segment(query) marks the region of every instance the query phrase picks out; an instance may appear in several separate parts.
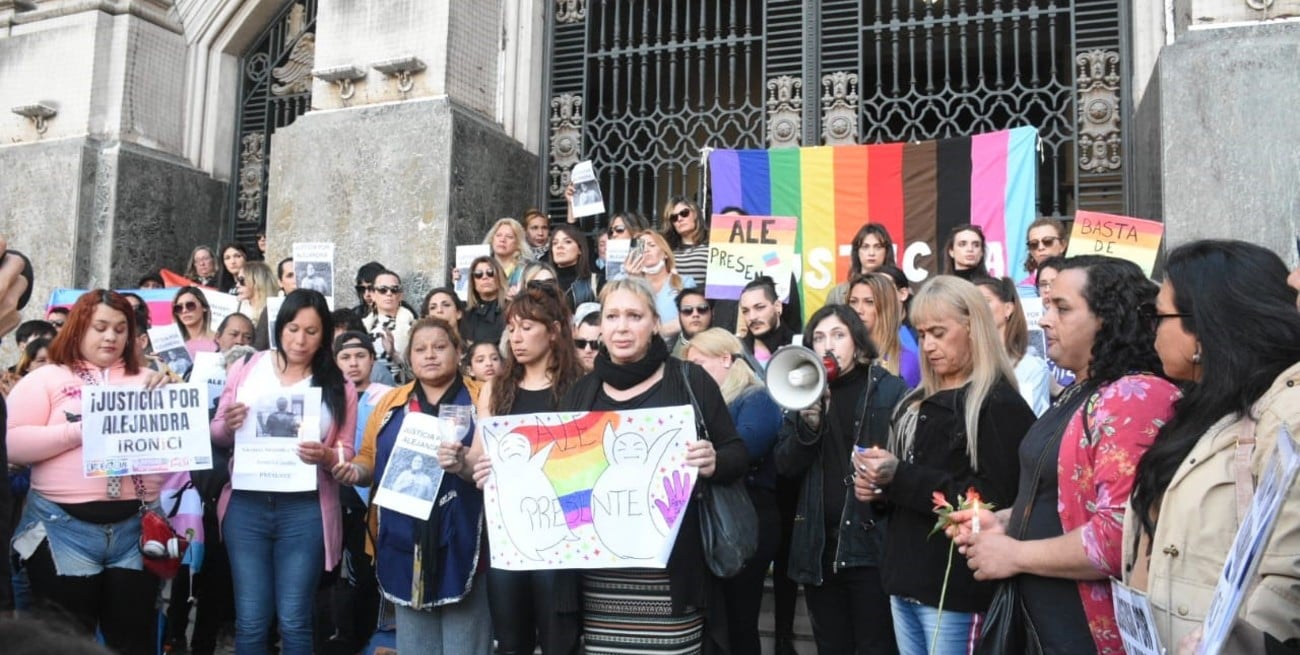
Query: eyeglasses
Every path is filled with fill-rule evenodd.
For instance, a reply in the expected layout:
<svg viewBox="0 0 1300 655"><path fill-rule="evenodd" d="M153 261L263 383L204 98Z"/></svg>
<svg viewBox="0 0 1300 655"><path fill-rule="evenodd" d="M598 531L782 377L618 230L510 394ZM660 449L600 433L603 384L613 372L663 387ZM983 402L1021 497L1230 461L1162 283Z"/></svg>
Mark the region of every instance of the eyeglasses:
<svg viewBox="0 0 1300 655"><path fill-rule="evenodd" d="M677 212L671 214L671 217L674 222L685 219L691 216L694 211L688 207Z"/></svg>
<svg viewBox="0 0 1300 655"><path fill-rule="evenodd" d="M488 278L493 276L493 271L489 269L482 269L478 270L474 270L472 274L474 278L479 279L483 279Z"/></svg>
<svg viewBox="0 0 1300 655"><path fill-rule="evenodd" d="M382 295L399 294L402 290L402 286L375 286L372 292Z"/></svg>
<svg viewBox="0 0 1300 655"><path fill-rule="evenodd" d="M685 305L680 308L680 313L686 316L692 316L696 314L704 315L708 314L711 310L710 306L706 303L702 304L694 305Z"/></svg>
<svg viewBox="0 0 1300 655"><path fill-rule="evenodd" d="M1158 329L1163 319L1170 318L1185 318L1190 316L1190 314L1184 313L1172 313L1160 314L1153 303L1145 303L1139 306L1139 317L1143 324L1149 331L1154 332Z"/></svg>
<svg viewBox="0 0 1300 655"><path fill-rule="evenodd" d="M199 307L199 303L192 301L187 301L183 303L179 302L174 305L174 311L178 313L183 312L189 312L196 311Z"/></svg>
<svg viewBox="0 0 1300 655"><path fill-rule="evenodd" d="M1046 237L1040 240L1032 239L1027 241L1027 247L1031 250L1037 250L1040 246L1044 248L1049 248L1053 247L1062 240L1058 237Z"/></svg>
<svg viewBox="0 0 1300 655"><path fill-rule="evenodd" d="M354 287L355 291L359 294L363 294L367 292L371 291L372 287L369 285L361 284Z"/></svg>
<svg viewBox="0 0 1300 655"><path fill-rule="evenodd" d="M583 350L587 349L594 350L598 350L600 345L599 340L574 339L574 343L577 350Z"/></svg>
<svg viewBox="0 0 1300 655"><path fill-rule="evenodd" d="M611 226L608 231L608 235L612 236L616 234L622 234L627 231L626 227L620 225L615 226Z"/></svg>

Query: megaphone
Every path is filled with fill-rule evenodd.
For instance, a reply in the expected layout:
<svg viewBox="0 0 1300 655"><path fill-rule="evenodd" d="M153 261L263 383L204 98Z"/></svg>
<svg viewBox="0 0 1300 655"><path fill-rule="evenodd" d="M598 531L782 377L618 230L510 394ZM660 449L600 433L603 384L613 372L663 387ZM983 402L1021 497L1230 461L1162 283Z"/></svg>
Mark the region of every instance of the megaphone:
<svg viewBox="0 0 1300 655"><path fill-rule="evenodd" d="M825 392L826 385L838 375L838 365L833 355L818 356L812 349L796 345L788 345L777 350L770 359L766 368L766 378L770 394L776 403L787 410L796 411L808 408L817 402Z"/></svg>

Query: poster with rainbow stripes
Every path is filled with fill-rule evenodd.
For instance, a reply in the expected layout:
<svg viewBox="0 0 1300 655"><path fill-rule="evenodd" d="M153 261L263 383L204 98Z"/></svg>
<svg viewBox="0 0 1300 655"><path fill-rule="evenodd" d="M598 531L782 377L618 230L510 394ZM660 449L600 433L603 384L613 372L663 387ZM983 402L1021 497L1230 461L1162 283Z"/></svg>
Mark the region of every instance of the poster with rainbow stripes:
<svg viewBox="0 0 1300 655"><path fill-rule="evenodd" d="M483 487L492 567L509 570L529 570L643 567L665 567L697 478L698 469L685 463L687 445L697 439L693 407L685 406L613 412L568 412L491 417L480 422L480 434L493 471Z"/></svg>
<svg viewBox="0 0 1300 655"><path fill-rule="evenodd" d="M1163 235L1164 225L1157 221L1082 210L1076 212L1066 256L1089 255L1105 255L1127 260L1138 265L1149 278L1153 273Z"/></svg>
<svg viewBox="0 0 1300 655"><path fill-rule="evenodd" d="M968 222L982 227L986 237L986 265L992 274L1018 276L1026 255L1025 232L1036 216L1037 158L1037 130L1030 126L984 134L914 143L746 150L713 150L709 157L712 208L738 207L752 215L798 217L799 278L805 312L821 307L831 289L848 278L852 239L861 226L869 221L884 225L896 244L895 261L915 283L942 269L943 245L951 228Z"/></svg>
<svg viewBox="0 0 1300 655"><path fill-rule="evenodd" d="M738 300L744 287L758 276L768 276L777 282L779 299L785 301L789 292L788 281L793 270L798 227L796 219L789 217L727 215L715 214L710 221L709 255L705 292L706 298Z"/></svg>

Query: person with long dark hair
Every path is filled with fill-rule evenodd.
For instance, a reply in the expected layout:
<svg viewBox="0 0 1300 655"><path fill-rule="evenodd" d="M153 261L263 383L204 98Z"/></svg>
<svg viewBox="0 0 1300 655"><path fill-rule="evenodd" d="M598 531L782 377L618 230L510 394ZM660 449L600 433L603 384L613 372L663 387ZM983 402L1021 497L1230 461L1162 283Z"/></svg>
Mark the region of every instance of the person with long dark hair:
<svg viewBox="0 0 1300 655"><path fill-rule="evenodd" d="M1165 261L1165 279L1153 304L1143 305L1141 315L1152 332L1165 374L1185 384L1183 398L1176 403L1174 415L1139 462L1123 539L1126 583L1147 592L1162 645L1172 650L1204 622L1220 574L1242 518L1243 505L1269 462L1276 457L1280 428L1286 426L1293 437L1300 434L1300 313L1295 312L1296 292L1285 285L1286 267L1276 253L1242 241L1197 241L1172 250ZM1293 486L1287 493L1283 512L1261 554L1258 581L1250 587L1225 652L1263 652L1263 632L1283 641L1300 637L1300 575L1295 556L1300 550L1300 486Z"/></svg>
<svg viewBox="0 0 1300 655"><path fill-rule="evenodd" d="M507 281L505 273L495 258L491 256L481 256L473 260L469 269L470 279L468 308L464 313L459 329L460 336L469 344L484 342L498 343L505 328L503 313Z"/></svg>
<svg viewBox="0 0 1300 655"><path fill-rule="evenodd" d="M961 224L951 230L944 247L944 274L957 276L968 280L973 277L988 276L985 260L987 253L985 236L981 228L972 224Z"/></svg>
<svg viewBox="0 0 1300 655"><path fill-rule="evenodd" d="M846 304L851 283L866 274L874 273L896 261L894 242L883 224L868 222L861 226L852 240L850 268L846 281L833 288L827 297L826 304Z"/></svg>
<svg viewBox="0 0 1300 655"><path fill-rule="evenodd" d="M1019 448L1019 487L1014 505L997 513L980 510L982 532L972 532L972 509L953 512L951 534L964 553L976 580L1013 580L1044 653L1122 653L1108 578L1121 574L1122 523L1138 460L1151 444L1160 426L1169 420L1180 391L1157 373L1160 363L1153 346L1153 334L1139 317L1139 307L1154 300L1157 290L1135 263L1108 257L1082 256L1064 260L1046 300L1042 321L1052 359L1075 374L1077 380L1030 429Z"/></svg>
<svg viewBox="0 0 1300 655"><path fill-rule="evenodd" d="M796 483L797 494L788 568L789 578L804 585L818 651L829 655L896 653L894 632L888 597L882 588L880 567L883 559L883 519L869 503L854 499L852 488L843 483L853 470L850 460L855 447L885 446L888 438L890 413L906 392L907 384L878 364L878 352L857 312L842 303L822 307L809 319L802 343L806 347L833 356L840 373L827 384L826 395L810 408L786 414L774 456L778 472Z"/></svg>
<svg viewBox="0 0 1300 655"><path fill-rule="evenodd" d="M243 244L232 242L224 245L221 249L221 262L216 281L216 288L234 295L238 293L238 279L243 273L244 264L248 261L247 249Z"/></svg>
<svg viewBox="0 0 1300 655"><path fill-rule="evenodd" d="M590 266L590 260L586 238L573 225L559 224L552 229L550 237L550 261L555 266L558 284L564 293L564 298L571 312L584 303L595 302L597 298Z"/></svg>
<svg viewBox="0 0 1300 655"><path fill-rule="evenodd" d="M352 457L358 401L354 385L346 380L335 362L330 343L334 329L330 311L320 292L298 289L286 296L276 318L276 350L260 352L229 367L227 381L211 429L215 446L234 447L239 430L250 417L250 407L237 399L239 390L246 387L278 393L317 387L321 394L320 423L316 439L297 439L297 457L305 464L316 466L317 489L298 493L226 488L221 496L222 534L228 550L234 588L236 615L236 647L239 653L255 655L268 652L272 620L277 618L282 654L312 654L312 610L317 584L323 572L336 569L341 559L342 533L338 486L330 470L342 460ZM238 469L238 455L232 457L233 471Z"/></svg>
<svg viewBox="0 0 1300 655"><path fill-rule="evenodd" d="M503 371L486 386L478 401L478 418L557 411L560 400L584 373L573 346L572 317L552 283L530 282L506 308L507 345ZM554 574L543 571L510 571L491 567L488 571L489 601L498 654L503 655L530 655L539 643L548 643L552 628L547 609L551 603ZM472 480L473 464L483 456L482 439L476 439L463 459L456 456L461 449L452 444L440 449L440 460L448 471Z"/></svg>

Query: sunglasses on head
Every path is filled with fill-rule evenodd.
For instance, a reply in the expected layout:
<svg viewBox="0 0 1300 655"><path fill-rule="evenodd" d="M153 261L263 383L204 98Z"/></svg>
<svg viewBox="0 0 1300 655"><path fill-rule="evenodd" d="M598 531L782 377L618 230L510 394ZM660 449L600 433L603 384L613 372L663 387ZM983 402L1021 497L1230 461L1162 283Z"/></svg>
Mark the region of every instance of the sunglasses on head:
<svg viewBox="0 0 1300 655"><path fill-rule="evenodd" d="M372 291L381 295L397 294L402 291L402 286L375 286Z"/></svg>
<svg viewBox="0 0 1300 655"><path fill-rule="evenodd" d="M1027 245L1030 250L1037 250L1040 246L1048 248L1055 246L1061 239L1058 237L1046 237L1040 240L1032 239L1027 241Z"/></svg>
<svg viewBox="0 0 1300 655"><path fill-rule="evenodd" d="M177 302L174 306L174 311L178 313L188 311L196 311L200 305L194 301L186 301L184 302Z"/></svg>
<svg viewBox="0 0 1300 655"><path fill-rule="evenodd" d="M490 269L479 269L472 272L473 278L479 279L483 279L488 278L493 276L493 271Z"/></svg>
<svg viewBox="0 0 1300 655"><path fill-rule="evenodd" d="M574 339L574 343L577 350L583 350L587 349L594 350L598 350L600 345L600 341L596 339L589 340L587 339Z"/></svg>
<svg viewBox="0 0 1300 655"><path fill-rule="evenodd" d="M671 214L673 221L674 222L688 218L694 212L689 207Z"/></svg>
<svg viewBox="0 0 1300 655"><path fill-rule="evenodd" d="M702 304L692 305L685 305L680 309L680 313L686 316L692 316L696 314L704 315L709 313L711 309L707 303Z"/></svg>

